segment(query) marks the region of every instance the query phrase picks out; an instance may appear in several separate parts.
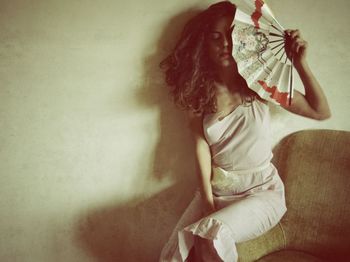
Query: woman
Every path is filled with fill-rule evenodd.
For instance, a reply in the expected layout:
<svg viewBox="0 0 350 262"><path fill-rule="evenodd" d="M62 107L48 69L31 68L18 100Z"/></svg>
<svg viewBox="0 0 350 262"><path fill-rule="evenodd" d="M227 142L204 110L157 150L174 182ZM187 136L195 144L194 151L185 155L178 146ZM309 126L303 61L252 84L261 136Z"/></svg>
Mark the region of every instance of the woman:
<svg viewBox="0 0 350 262"><path fill-rule="evenodd" d="M161 63L161 67L166 68L166 81L172 88L172 94L176 103L189 112L189 126L193 133L196 147L196 159L199 187L194 198L182 216L168 242L162 250L160 261L223 261L228 262L237 261L238 257L235 244L258 237L276 225L286 212L283 184L274 165L270 162L272 155L269 128L270 121L269 108L266 101L258 97L256 93L248 88L244 79L239 75L236 64L231 55L232 49L231 26L236 8L232 3L225 1L213 5L190 20L184 28L182 35L173 52ZM313 119L322 120L330 117L330 110L322 89L310 70L306 61L307 43L302 39L298 30L286 30L287 38L286 51L289 57L293 56L294 65L300 76L305 88L305 95L295 90L292 105L282 107L293 113Z"/></svg>

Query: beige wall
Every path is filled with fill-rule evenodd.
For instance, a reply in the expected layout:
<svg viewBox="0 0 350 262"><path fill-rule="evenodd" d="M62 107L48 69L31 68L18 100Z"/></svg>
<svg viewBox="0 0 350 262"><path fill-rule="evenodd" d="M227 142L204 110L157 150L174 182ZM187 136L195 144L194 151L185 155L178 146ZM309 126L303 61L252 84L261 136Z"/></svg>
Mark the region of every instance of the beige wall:
<svg viewBox="0 0 350 262"><path fill-rule="evenodd" d="M171 48L180 28L196 6L206 6L209 2L196 0L176 1L111 1L71 1L65 0L35 1L14 0L0 2L0 176L1 182L0 261L156 261L160 249L190 198L195 185L195 176L193 172L193 152L182 114L177 111L168 99L162 77L157 67L158 62ZM333 114L330 120L319 122L292 115L272 107L274 144L288 133L301 129L318 128L350 130L348 107L349 52L348 13L350 6L348 0L299 0L269 0L270 5L281 22L291 28L299 28L310 44L309 62L329 99Z"/></svg>

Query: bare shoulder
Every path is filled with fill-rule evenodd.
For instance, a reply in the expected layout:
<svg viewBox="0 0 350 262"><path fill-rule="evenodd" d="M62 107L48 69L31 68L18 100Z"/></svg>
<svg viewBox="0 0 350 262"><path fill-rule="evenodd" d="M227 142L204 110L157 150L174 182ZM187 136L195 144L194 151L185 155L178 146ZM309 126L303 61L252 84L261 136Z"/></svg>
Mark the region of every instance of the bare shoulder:
<svg viewBox="0 0 350 262"><path fill-rule="evenodd" d="M188 111L186 112L189 125L190 128L194 126L192 125L197 125L202 123L203 118L202 114L198 114L191 111Z"/></svg>
<svg viewBox="0 0 350 262"><path fill-rule="evenodd" d="M255 98L266 105L268 105L268 101L264 99L259 96L258 96Z"/></svg>
<svg viewBox="0 0 350 262"><path fill-rule="evenodd" d="M187 116L189 120L193 120L198 119L202 117L202 114L194 113L193 111L187 110L189 111L186 111Z"/></svg>
<svg viewBox="0 0 350 262"><path fill-rule="evenodd" d="M187 111L188 122L188 126L193 133L198 135L203 136L203 114L197 114L193 112L189 111Z"/></svg>

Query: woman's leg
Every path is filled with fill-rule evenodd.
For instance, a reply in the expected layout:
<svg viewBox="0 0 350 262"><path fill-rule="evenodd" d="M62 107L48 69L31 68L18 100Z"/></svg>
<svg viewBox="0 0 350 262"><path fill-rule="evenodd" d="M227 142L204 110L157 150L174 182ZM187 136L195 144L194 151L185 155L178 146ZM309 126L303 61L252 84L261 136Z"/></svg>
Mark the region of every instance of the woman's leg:
<svg viewBox="0 0 350 262"><path fill-rule="evenodd" d="M203 259L195 262L218 261L224 260L226 262L237 261L238 256L235 244L255 238L265 233L276 225L286 210L284 203L284 199L279 197L279 192L269 191L258 193L237 201L228 205L207 217L202 219L196 223L185 228L182 239L188 239L193 238L193 244L195 247L196 258ZM186 244L186 241L181 242Z"/></svg>
<svg viewBox="0 0 350 262"><path fill-rule="evenodd" d="M211 240L209 240L196 236L194 241L194 245L191 249L190 253L185 262L222 262L215 249Z"/></svg>
<svg viewBox="0 0 350 262"><path fill-rule="evenodd" d="M193 223L194 223L202 218L202 207L200 194L198 189L194 195L194 197L182 215L174 229L168 241L164 246L162 250L160 255L159 262L170 261L182 261L184 255L188 257L184 260L187 262L196 262L194 259L194 245L186 243L182 243L183 251L182 249L183 254L180 254L178 233L184 230L183 228ZM187 238L193 238L190 236Z"/></svg>
<svg viewBox="0 0 350 262"><path fill-rule="evenodd" d="M212 240L203 238L198 236L195 236L194 244L195 262L222 262L222 261L217 253Z"/></svg>
<svg viewBox="0 0 350 262"><path fill-rule="evenodd" d="M186 262L196 262L195 251L195 247L193 246L190 251L188 256L185 261Z"/></svg>

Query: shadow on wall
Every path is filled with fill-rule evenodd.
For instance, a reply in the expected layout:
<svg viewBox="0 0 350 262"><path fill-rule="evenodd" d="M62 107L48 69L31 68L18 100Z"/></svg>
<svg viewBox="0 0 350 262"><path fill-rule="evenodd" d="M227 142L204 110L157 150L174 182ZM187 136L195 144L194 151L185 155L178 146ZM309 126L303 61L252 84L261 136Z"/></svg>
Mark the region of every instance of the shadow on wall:
<svg viewBox="0 0 350 262"><path fill-rule="evenodd" d="M127 261L157 261L158 259L161 247L170 235L172 229L176 223L187 204L188 200L183 194L179 185L175 185L144 201L134 200L119 206L105 206L97 210L93 210L80 218L76 227L76 236L80 245L98 261L104 262Z"/></svg>
<svg viewBox="0 0 350 262"><path fill-rule="evenodd" d="M92 210L78 218L76 226L76 239L81 247L90 254L98 261L157 261L162 247L169 237L171 232L183 211L191 200L196 186L196 178L194 172L194 150L185 120L185 115L174 106L168 94L168 89L165 84L163 73L159 68L159 64L173 48L185 23L199 11L191 9L172 18L165 27L158 41L155 53L144 59L144 69L143 84L134 96L141 109L155 107L159 108L159 124L160 136L153 155L152 171L145 180L152 181L160 181L165 178L174 181L173 185L165 190L147 199L141 196L134 199L122 205L114 206L107 206Z"/></svg>

